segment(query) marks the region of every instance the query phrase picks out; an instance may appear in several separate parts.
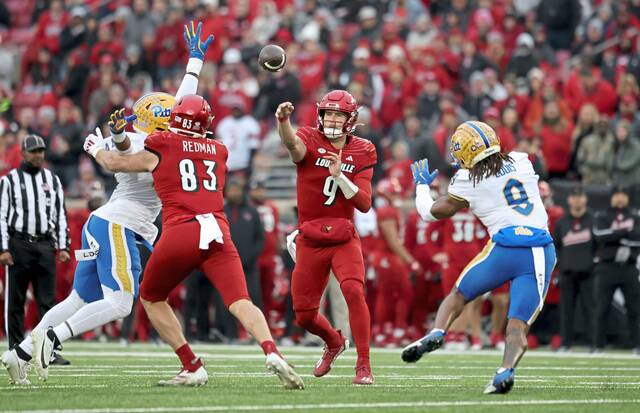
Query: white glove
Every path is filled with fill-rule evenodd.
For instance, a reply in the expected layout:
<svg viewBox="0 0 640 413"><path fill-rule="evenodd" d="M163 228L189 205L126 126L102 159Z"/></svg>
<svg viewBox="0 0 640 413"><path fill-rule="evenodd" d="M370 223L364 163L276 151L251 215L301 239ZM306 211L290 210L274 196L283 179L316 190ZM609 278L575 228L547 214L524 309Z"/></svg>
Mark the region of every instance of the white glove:
<svg viewBox="0 0 640 413"><path fill-rule="evenodd" d="M95 130L96 132L95 134L91 134L86 137L83 147L84 151L86 152L94 158L96 158L97 154L100 150L105 148L104 138L98 126Z"/></svg>
<svg viewBox="0 0 640 413"><path fill-rule="evenodd" d="M293 261L296 262L296 247L295 240L299 232L299 230L295 230L290 234L286 237L286 241L287 249Z"/></svg>

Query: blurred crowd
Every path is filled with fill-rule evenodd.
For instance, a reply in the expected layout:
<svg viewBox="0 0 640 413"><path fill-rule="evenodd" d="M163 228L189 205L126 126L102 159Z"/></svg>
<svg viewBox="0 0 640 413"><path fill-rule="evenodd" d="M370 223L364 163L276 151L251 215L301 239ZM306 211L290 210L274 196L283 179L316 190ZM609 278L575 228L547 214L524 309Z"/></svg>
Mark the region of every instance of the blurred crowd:
<svg viewBox="0 0 640 413"><path fill-rule="evenodd" d="M634 198L640 187L640 60L639 56L640 0L121 0L0 0L0 175L20 164L19 142L28 133L37 133L46 139L48 164L60 177L70 197L86 199L104 198L114 184L113 177L97 168L82 152L83 137L97 126L104 128L108 114L120 107L130 108L137 98L150 91L175 93L183 75L188 55L182 36L183 25L191 19L203 21L203 34L214 34L199 81L198 91L212 104L215 116L211 131L230 148L229 170L242 188L250 182L263 189L275 160L287 157L274 132L276 105L287 100L295 104L294 120L299 126L316 124L316 103L328 89L347 89L361 104L358 134L374 142L379 154L374 179L396 178L404 190L400 198L412 198L413 184L408 166L413 159L425 158L446 177L453 173L448 147L449 136L460 122L475 118L488 123L498 132L504 150L527 151L540 177L553 183L581 183L588 191L607 192L601 207L609 207L609 192L616 185ZM272 255L276 263L266 285L255 285L273 316L270 320L291 334L286 318L287 262L279 258L286 226L270 223L276 237ZM285 69L275 74L259 69L256 57L262 46L272 42L284 47L288 55ZM241 208L262 208L262 224L267 227L262 200L252 203L240 195ZM423 307L413 326L420 331L427 319ZM379 325L380 341L389 342L389 328ZM263 278L264 264L249 269ZM194 291L204 291L195 280ZM246 211L236 214L241 222ZM430 307L418 299L414 303ZM87 214L78 211L79 220Z"/></svg>

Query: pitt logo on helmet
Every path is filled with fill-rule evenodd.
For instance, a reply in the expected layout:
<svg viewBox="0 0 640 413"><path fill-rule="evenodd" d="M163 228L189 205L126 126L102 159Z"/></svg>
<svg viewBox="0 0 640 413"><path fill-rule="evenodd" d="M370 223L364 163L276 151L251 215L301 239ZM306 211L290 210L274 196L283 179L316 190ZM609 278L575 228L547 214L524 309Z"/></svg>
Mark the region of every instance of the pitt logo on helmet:
<svg viewBox="0 0 640 413"><path fill-rule="evenodd" d="M469 121L461 124L456 130L451 138L450 151L452 156L462 169L469 169L482 160L493 154L500 152L500 141L494 130L488 124L478 121Z"/></svg>
<svg viewBox="0 0 640 413"><path fill-rule="evenodd" d="M133 111L136 116L133 126L135 130L141 133L149 134L158 130L167 130L172 107L174 106L175 102L174 96L161 92L153 92L143 96L136 101L133 106Z"/></svg>

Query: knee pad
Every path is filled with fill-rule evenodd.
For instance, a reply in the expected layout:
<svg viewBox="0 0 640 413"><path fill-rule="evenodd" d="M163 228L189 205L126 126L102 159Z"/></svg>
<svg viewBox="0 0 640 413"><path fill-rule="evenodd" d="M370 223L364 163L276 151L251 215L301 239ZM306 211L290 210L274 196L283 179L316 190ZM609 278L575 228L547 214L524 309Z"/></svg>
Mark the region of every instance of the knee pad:
<svg viewBox="0 0 640 413"><path fill-rule="evenodd" d="M342 292L347 303L354 302L358 300L364 301L364 286L360 281L348 279L342 282L340 286Z"/></svg>
<svg viewBox="0 0 640 413"><path fill-rule="evenodd" d="M318 310L307 310L303 311L295 311L295 320L298 325L304 328L314 322L318 312Z"/></svg>
<svg viewBox="0 0 640 413"><path fill-rule="evenodd" d="M127 316L131 313L134 298L132 293L121 291L115 291L103 286L103 292L104 300L110 303L114 311L114 315L118 318L123 318Z"/></svg>

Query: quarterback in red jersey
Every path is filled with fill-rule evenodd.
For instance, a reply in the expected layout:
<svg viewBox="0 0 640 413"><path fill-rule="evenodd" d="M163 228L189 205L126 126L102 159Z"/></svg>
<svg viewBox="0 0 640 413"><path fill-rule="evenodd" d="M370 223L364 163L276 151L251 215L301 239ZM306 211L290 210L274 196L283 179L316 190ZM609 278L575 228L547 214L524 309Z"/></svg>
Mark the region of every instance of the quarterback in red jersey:
<svg viewBox="0 0 640 413"><path fill-rule="evenodd" d="M289 118L295 107L288 101L278 105L276 113L280 138L288 150L292 160L297 166L297 195L299 234L296 239L296 264L292 277L292 298L297 323L308 331L321 337L326 343L322 359L316 364L314 375L319 377L328 373L334 360L348 347L348 342L338 330L333 329L327 319L318 312L320 299L327 284L331 269L339 283L349 310L349 322L357 347L356 375L353 384L370 384L374 382L369 360L370 316L364 293L364 267L361 245L353 224L354 208L366 213L371 208L371 182L374 166L377 162L375 148L371 142L354 135L358 113L356 100L347 91L335 90L326 94L318 105L317 127L302 127L294 131Z"/></svg>
<svg viewBox="0 0 640 413"><path fill-rule="evenodd" d="M90 136L85 143L85 150L97 159L99 164L109 170L121 172L152 172L155 189L162 203L163 232L155 247L144 273L144 280L140 288L141 299L150 320L160 335L174 350L182 362L182 370L175 378L158 383L162 385L183 385L196 386L206 384L209 378L201 360L195 356L183 335L180 324L166 300L170 292L196 268L200 268L218 291L229 310L261 345L266 356L267 369L278 375L285 387L292 389L303 388L302 380L284 360L276 348L263 314L250 302L240 258L231 238L228 223L223 211L223 192L228 152L223 144L205 137L212 118L210 105L198 95L185 95L175 104L170 114L169 131L151 133L145 141L145 149L132 155L123 155L103 150Z"/></svg>

